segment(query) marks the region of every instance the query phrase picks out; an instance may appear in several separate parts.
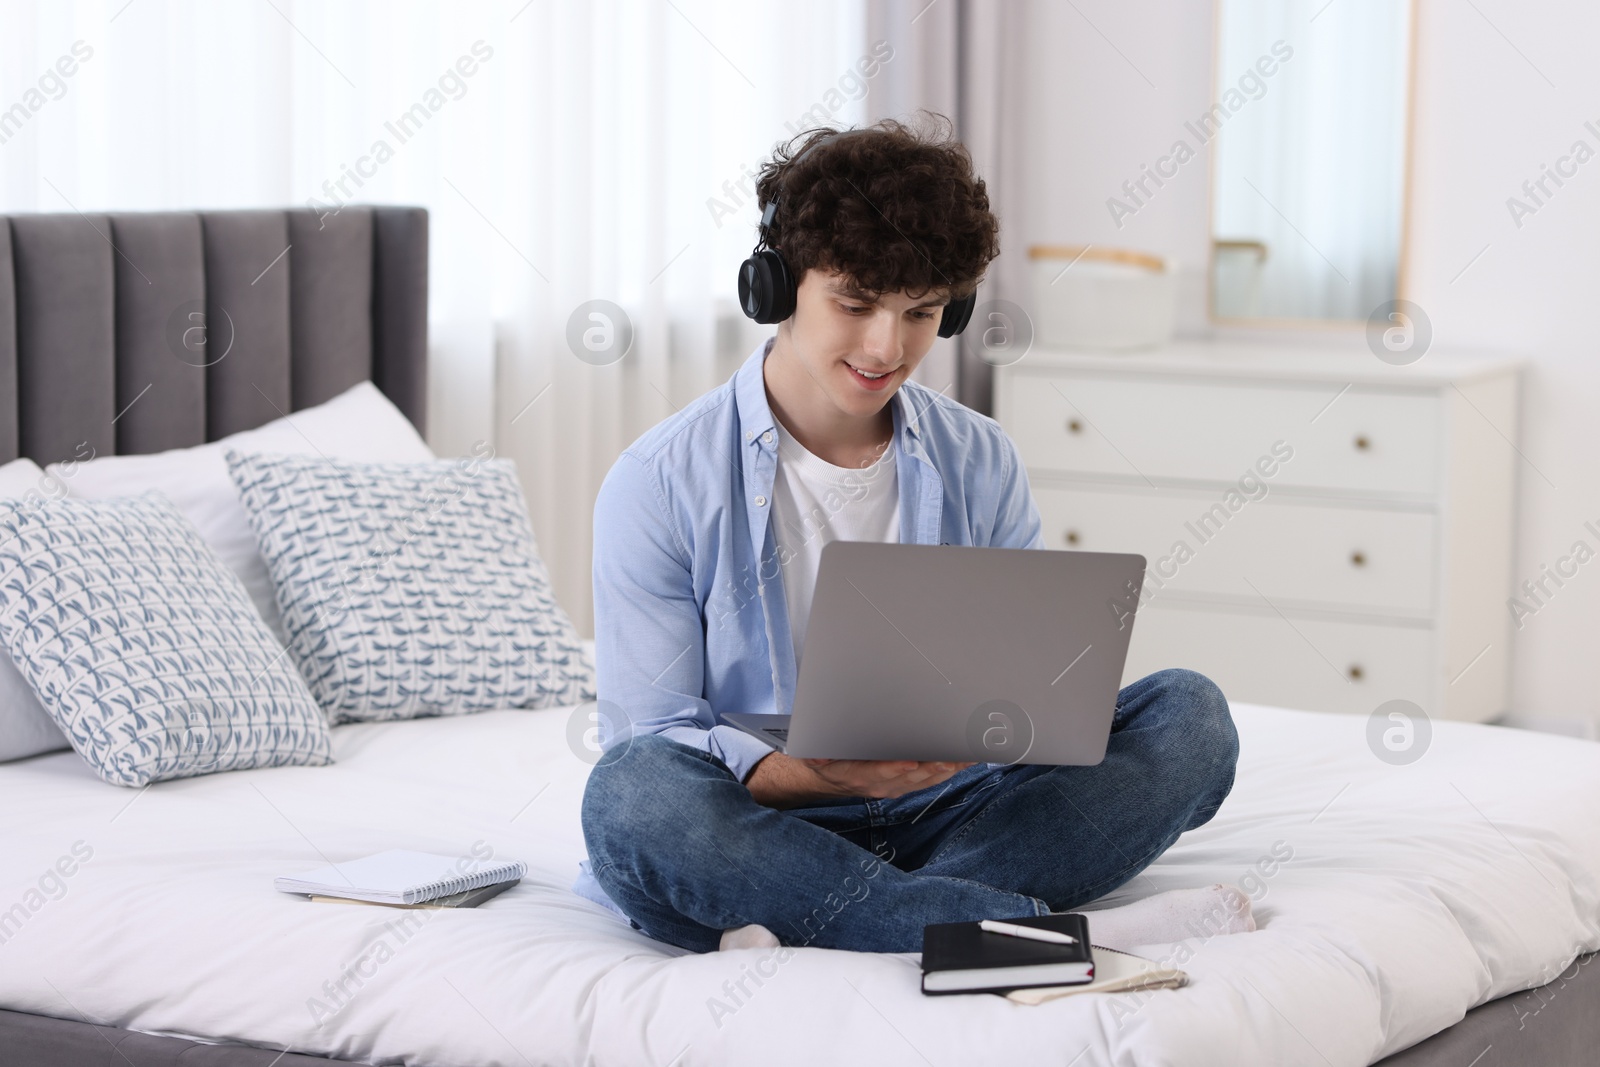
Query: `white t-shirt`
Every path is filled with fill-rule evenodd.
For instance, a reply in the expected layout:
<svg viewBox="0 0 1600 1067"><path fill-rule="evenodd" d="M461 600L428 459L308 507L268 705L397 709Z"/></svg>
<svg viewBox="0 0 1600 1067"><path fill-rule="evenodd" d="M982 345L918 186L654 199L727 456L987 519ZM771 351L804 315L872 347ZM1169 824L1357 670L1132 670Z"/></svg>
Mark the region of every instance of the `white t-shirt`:
<svg viewBox="0 0 1600 1067"><path fill-rule="evenodd" d="M780 425L772 505L773 532L778 553L797 665L800 660L823 546L834 540L894 543L899 541L899 506L895 454L892 441L878 460L862 469L835 466L810 453Z"/></svg>

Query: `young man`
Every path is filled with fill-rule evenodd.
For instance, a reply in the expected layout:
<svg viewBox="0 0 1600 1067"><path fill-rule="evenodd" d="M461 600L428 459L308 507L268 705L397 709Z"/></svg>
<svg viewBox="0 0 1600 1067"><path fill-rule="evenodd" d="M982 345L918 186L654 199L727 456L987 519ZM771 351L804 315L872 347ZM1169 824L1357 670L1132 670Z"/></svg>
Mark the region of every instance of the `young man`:
<svg viewBox="0 0 1600 1067"><path fill-rule="evenodd" d="M1041 523L1014 445L995 422L908 379L934 343L945 303L972 293L998 250L998 223L961 144L887 121L859 132L812 131L762 169L757 192L763 209L778 201L765 236L797 281L792 312L728 382L654 428L623 453L603 484L595 511L594 579L599 696L611 737L589 780L582 813L591 866L578 888L613 904L648 935L687 948L801 945L876 951L919 951L925 924L1076 910L1132 879L1185 832L1208 821L1231 789L1238 744L1225 699L1210 681L1188 670L1161 671L1121 690L1106 756L1096 767L796 760L717 720L719 712L789 712L821 547L832 539L1041 548ZM1216 933L1253 928L1247 899L1235 889L1219 886L1169 892L1090 918L1099 945L1178 941L1195 922Z"/></svg>

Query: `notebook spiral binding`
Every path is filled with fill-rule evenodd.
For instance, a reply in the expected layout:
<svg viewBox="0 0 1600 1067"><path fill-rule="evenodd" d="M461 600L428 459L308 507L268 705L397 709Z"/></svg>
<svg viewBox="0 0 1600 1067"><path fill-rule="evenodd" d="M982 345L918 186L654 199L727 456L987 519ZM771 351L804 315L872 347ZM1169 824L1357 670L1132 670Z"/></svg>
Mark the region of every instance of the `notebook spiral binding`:
<svg viewBox="0 0 1600 1067"><path fill-rule="evenodd" d="M523 877L528 869L526 863L519 861L495 865L470 874L440 879L434 882L408 888L402 898L405 904L415 904L458 893L477 889L501 882Z"/></svg>

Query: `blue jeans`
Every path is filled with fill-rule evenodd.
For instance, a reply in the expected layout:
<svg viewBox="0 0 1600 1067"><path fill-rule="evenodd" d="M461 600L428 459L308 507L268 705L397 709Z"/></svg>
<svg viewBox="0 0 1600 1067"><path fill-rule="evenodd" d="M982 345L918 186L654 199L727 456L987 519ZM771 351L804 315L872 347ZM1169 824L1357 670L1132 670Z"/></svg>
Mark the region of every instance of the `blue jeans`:
<svg viewBox="0 0 1600 1067"><path fill-rule="evenodd" d="M583 803L583 826L594 876L613 901L650 937L697 951L715 950L724 929L760 923L787 945L885 952L920 951L925 924L1035 915L1075 909L1123 885L1160 856L1183 833L1211 819L1232 787L1239 743L1226 701L1218 687L1198 672L1174 669L1150 675L1120 690L1105 759L1095 766L976 765L933 787L888 800L849 798L783 811L761 805L718 758L656 735L642 735L592 770Z"/></svg>

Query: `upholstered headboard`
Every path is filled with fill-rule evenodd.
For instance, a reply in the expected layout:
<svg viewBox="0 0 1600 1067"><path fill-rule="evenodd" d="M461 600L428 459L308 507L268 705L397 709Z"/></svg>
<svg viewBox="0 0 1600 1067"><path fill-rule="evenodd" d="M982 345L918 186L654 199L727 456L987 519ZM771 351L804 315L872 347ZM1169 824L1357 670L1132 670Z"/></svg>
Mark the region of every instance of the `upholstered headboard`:
<svg viewBox="0 0 1600 1067"><path fill-rule="evenodd" d="M302 209L163 213L13 215L0 217L0 463L25 455L42 464L72 458L86 441L98 455L153 452L210 441L322 402L369 377L423 432L425 428L428 219L419 207L348 207L326 218Z"/></svg>

